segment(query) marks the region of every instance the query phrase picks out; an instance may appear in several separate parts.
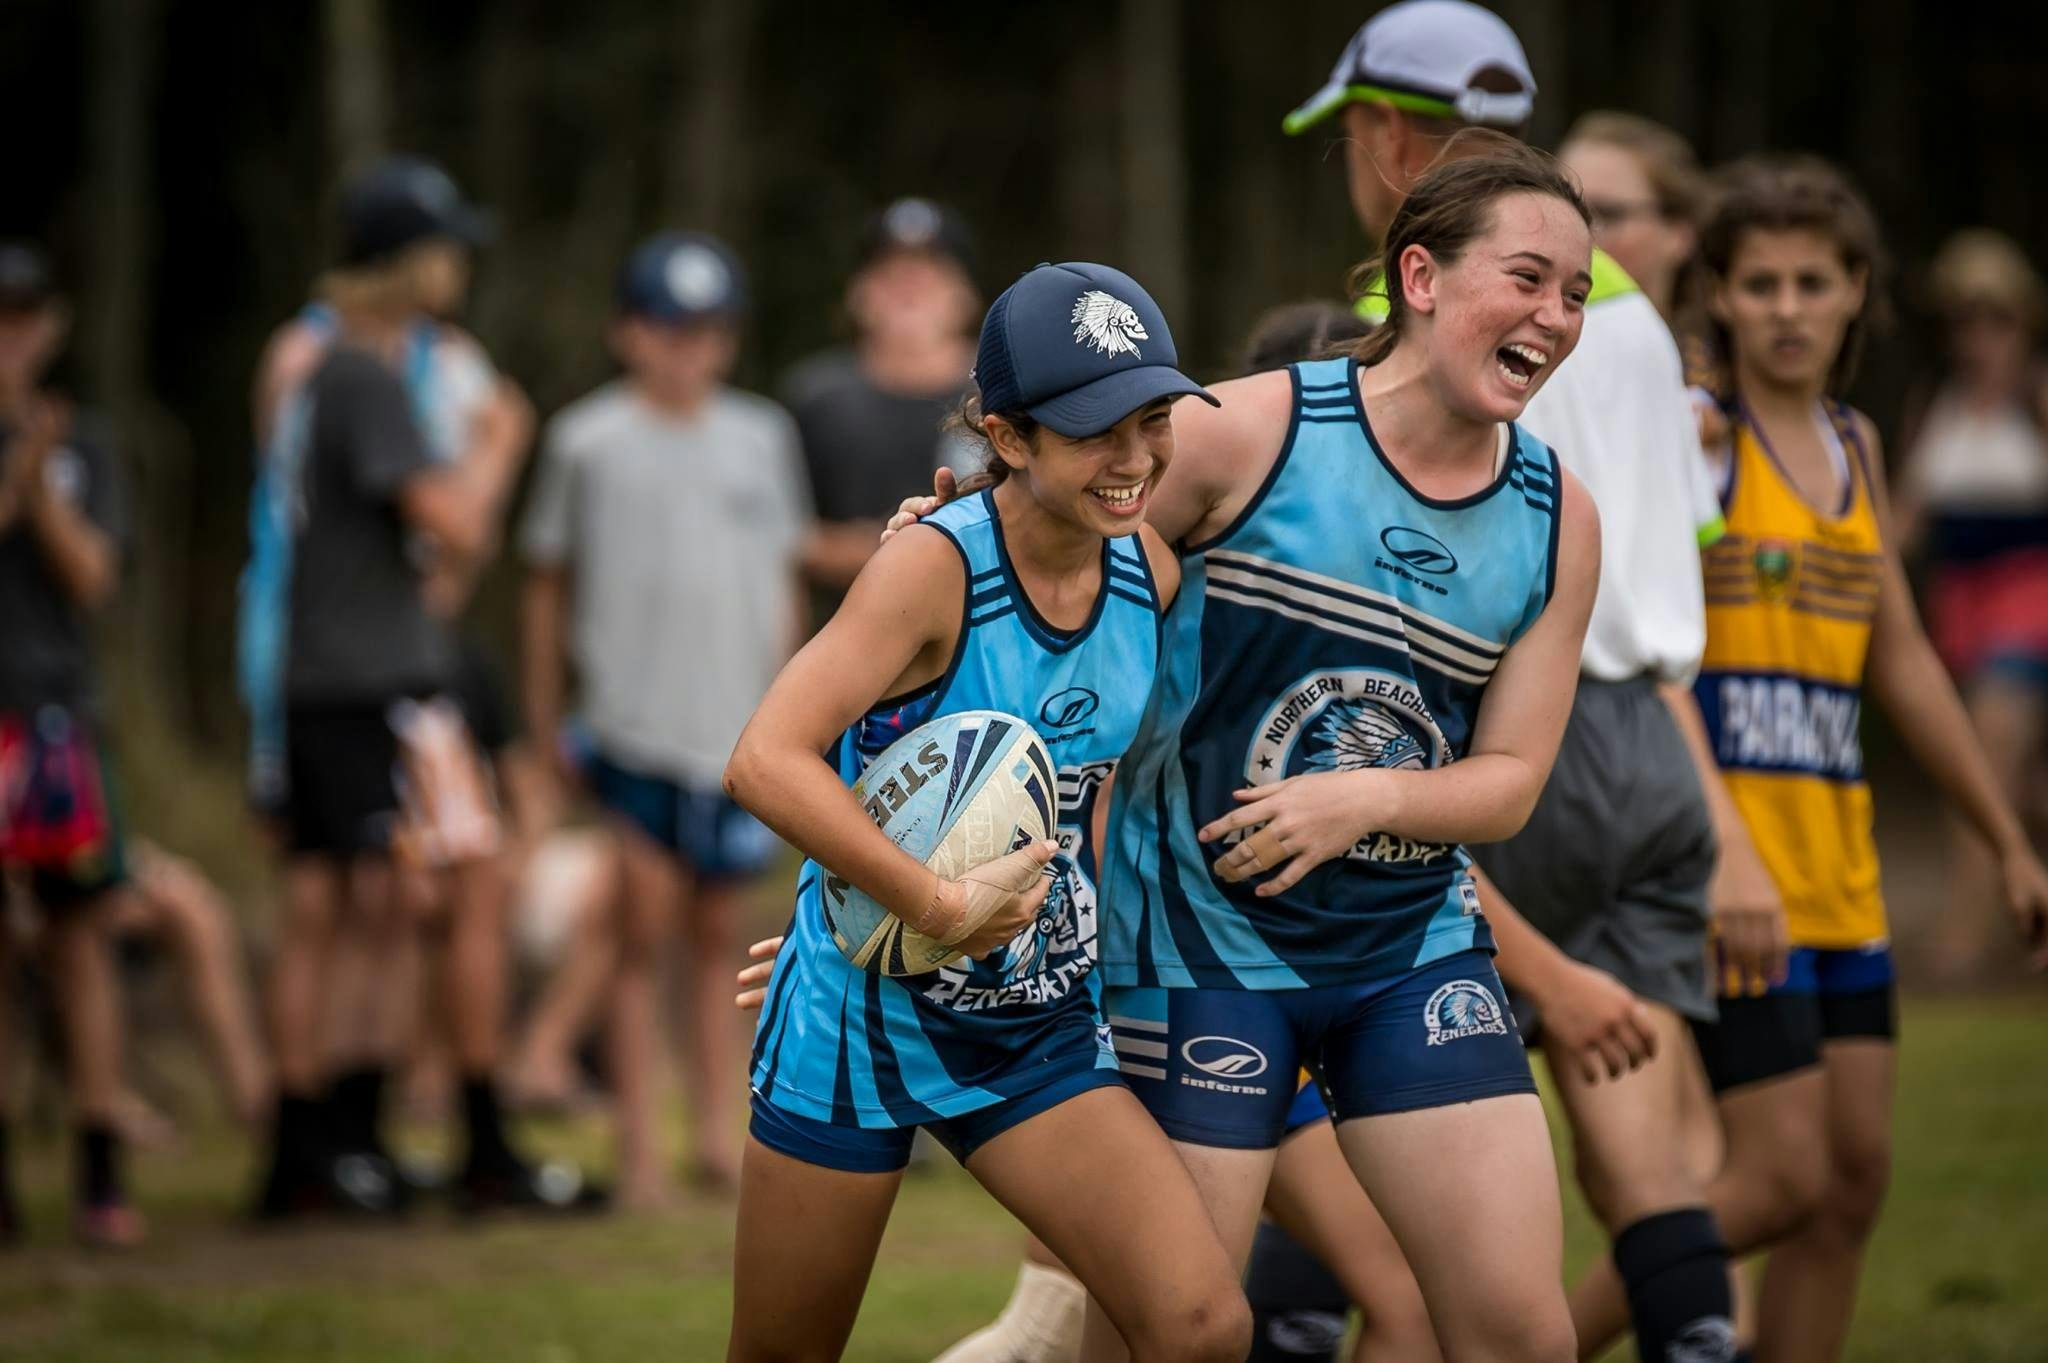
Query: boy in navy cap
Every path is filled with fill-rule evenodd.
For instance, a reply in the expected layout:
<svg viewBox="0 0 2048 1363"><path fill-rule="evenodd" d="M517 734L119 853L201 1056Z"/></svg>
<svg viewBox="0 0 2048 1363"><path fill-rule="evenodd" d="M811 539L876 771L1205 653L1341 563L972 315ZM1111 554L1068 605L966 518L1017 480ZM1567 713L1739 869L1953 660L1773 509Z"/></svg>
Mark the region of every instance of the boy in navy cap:
<svg viewBox="0 0 2048 1363"><path fill-rule="evenodd" d="M614 1071L620 1102L620 1199L632 1206L659 1202L666 1195L652 1098L658 1040L656 971L660 942L680 921L686 938L690 1011L685 1033L685 1078L693 1107L693 1173L703 1183L729 1187L736 1176L737 1025L725 988L732 966L734 921L748 886L776 854L775 838L722 794L719 779L740 729L797 640L802 607L796 584L811 513L794 422L772 401L727 387L747 301L741 267L725 246L708 236L664 232L635 249L621 273L611 345L626 373L558 414L550 424L521 542L527 565L524 686L530 732L543 742L563 721L564 661L573 662L592 754L580 772L620 829L624 850L625 937L614 991Z"/></svg>
<svg viewBox="0 0 2048 1363"><path fill-rule="evenodd" d="M801 431L805 461L820 523L817 550L805 567L814 587L814 624L830 616L853 577L874 551L882 522L906 493L923 489L950 446L939 429L966 387L980 303L973 276L973 247L965 226L950 209L929 199L905 196L875 215L863 233L858 263L845 288L845 312L853 330L852 345L824 351L801 362L784 380L782 393Z"/></svg>

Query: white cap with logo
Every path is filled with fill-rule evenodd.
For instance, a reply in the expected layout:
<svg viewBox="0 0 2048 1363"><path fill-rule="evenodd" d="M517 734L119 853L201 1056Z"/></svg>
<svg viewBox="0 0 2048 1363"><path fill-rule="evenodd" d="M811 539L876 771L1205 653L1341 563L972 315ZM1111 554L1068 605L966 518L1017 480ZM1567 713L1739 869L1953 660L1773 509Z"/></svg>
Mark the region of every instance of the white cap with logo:
<svg viewBox="0 0 2048 1363"><path fill-rule="evenodd" d="M1471 125L1516 128L1527 122L1533 111L1536 85L1521 44L1508 24L1493 12L1464 0L1405 0L1378 13L1357 31L1343 52L1325 86L1287 117L1282 127L1290 136L1306 130L1348 103L1366 100ZM1519 87L1505 91L1484 89L1474 82L1485 72L1495 72Z"/></svg>

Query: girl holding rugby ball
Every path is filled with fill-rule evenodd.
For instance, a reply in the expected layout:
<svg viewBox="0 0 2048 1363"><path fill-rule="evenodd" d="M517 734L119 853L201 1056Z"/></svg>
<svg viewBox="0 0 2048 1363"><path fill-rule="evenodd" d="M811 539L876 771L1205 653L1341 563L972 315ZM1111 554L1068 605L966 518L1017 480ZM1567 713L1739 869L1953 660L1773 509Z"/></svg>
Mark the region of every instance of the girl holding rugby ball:
<svg viewBox="0 0 2048 1363"><path fill-rule="evenodd" d="M1160 655L1160 617L1180 582L1175 556L1141 518L1173 450L1172 402L1185 394L1216 401L1180 372L1164 317L1133 279L1100 265L1062 264L1028 272L989 309L976 357L980 396L962 416L991 449L988 469L954 503L886 546L862 572L834 619L782 672L739 741L725 776L726 790L810 858L800 875L796 912L762 1004L751 1077L753 1118L742 1172L730 1360L837 1358L850 1332L916 1129L924 1126L1076 1272L1138 1359L1241 1361L1249 1345L1249 1315L1233 1268L1173 1147L1122 1083L1088 973L1095 959L1094 808L1104 782L1137 732ZM892 843L849 790L865 762L913 727L965 710L998 710L1034 723L1059 768L1058 840L1024 848L951 882ZM893 977L856 969L833 943L821 896L826 874L851 882L923 935L960 948L968 958L933 974Z"/></svg>

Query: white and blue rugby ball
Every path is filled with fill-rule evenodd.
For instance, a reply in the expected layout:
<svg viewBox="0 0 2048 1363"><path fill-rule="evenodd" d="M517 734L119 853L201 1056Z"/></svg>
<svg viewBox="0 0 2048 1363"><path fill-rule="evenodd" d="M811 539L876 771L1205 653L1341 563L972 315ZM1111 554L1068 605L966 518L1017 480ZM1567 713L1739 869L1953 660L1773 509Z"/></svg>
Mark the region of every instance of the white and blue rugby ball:
<svg viewBox="0 0 2048 1363"><path fill-rule="evenodd" d="M916 728L891 745L865 768L852 790L872 818L898 846L949 880L1032 842L1052 837L1056 822L1057 782L1048 750L1029 723L1006 713L982 710L949 714ZM837 947L857 967L894 977L927 973L958 959L961 953L915 931L872 898L841 878L827 874L823 883L823 908Z"/></svg>

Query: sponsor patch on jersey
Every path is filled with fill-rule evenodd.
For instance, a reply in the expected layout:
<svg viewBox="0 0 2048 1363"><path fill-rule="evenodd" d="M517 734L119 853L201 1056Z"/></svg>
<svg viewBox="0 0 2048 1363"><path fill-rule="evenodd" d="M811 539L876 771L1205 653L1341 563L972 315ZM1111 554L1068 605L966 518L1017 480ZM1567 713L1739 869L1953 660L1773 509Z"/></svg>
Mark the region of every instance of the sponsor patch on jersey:
<svg viewBox="0 0 2048 1363"><path fill-rule="evenodd" d="M1489 988L1473 979L1456 979L1448 982L1436 990L1425 1004L1424 1015L1428 1045L1435 1046L1474 1036L1490 1034L1505 1035L1509 1029L1503 1009Z"/></svg>
<svg viewBox="0 0 2048 1363"><path fill-rule="evenodd" d="M1775 600L1783 597L1791 587L1796 569L1796 546L1788 540L1762 539L1755 542L1753 554L1753 564L1759 596L1766 600Z"/></svg>

